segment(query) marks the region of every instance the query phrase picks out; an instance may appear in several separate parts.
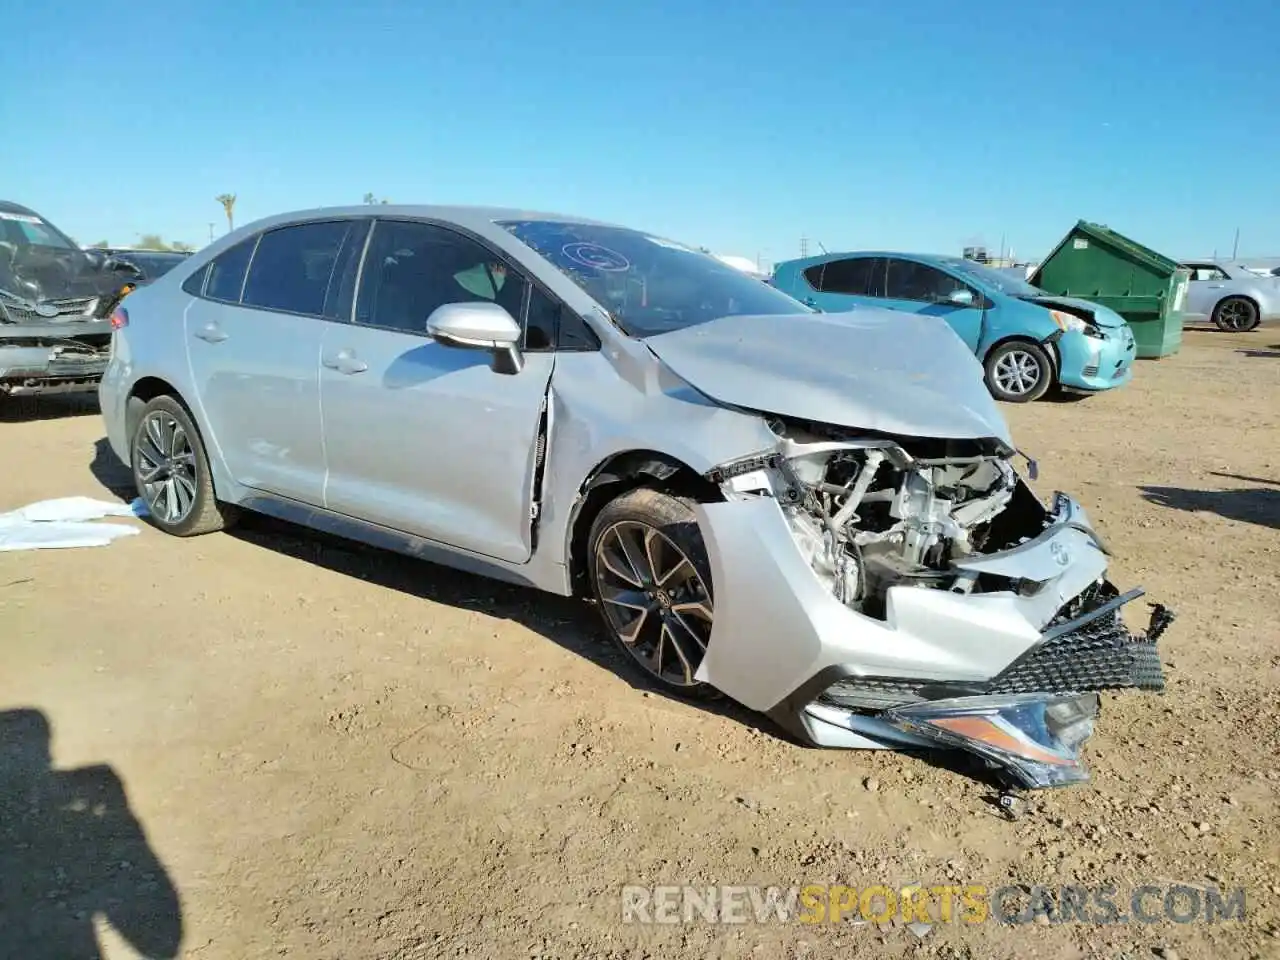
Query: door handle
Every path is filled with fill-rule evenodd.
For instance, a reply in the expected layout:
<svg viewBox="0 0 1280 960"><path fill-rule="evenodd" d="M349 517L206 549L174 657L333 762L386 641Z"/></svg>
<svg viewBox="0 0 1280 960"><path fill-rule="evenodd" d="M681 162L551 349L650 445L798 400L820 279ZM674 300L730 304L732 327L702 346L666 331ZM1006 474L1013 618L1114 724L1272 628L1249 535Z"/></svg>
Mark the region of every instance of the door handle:
<svg viewBox="0 0 1280 960"><path fill-rule="evenodd" d="M347 375L357 374L366 371L368 367L367 363L358 360L350 350L343 350L335 355L323 357L322 362L325 367Z"/></svg>
<svg viewBox="0 0 1280 960"><path fill-rule="evenodd" d="M195 332L196 337L210 343L218 343L226 340L228 336L216 323L210 322Z"/></svg>

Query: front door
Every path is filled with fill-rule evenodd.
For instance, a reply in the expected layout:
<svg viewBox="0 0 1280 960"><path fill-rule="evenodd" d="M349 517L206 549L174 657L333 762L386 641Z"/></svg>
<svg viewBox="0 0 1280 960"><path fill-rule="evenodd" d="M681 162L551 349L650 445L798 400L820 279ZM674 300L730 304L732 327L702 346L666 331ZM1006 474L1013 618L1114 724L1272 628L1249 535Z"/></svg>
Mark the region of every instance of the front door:
<svg viewBox="0 0 1280 960"><path fill-rule="evenodd" d="M976 354L982 336L985 296L964 281L930 265L907 259L889 258L884 283L884 296L881 305L895 310L936 317L946 322ZM969 293L971 305L961 304L952 299L953 294L961 291Z"/></svg>
<svg viewBox="0 0 1280 960"><path fill-rule="evenodd" d="M515 374L496 372L489 352L444 345L426 334L427 317L441 304L487 300L501 305L519 321L523 316L531 285L514 267L476 241L438 225L415 221L377 220L367 249L352 323L328 325L321 348L321 401L328 470L324 503L331 510L501 560L520 563L530 559L535 449L555 354L526 351L524 367Z"/></svg>
<svg viewBox="0 0 1280 960"><path fill-rule="evenodd" d="M235 481L246 486L318 505L322 503L325 462L320 422L319 351L325 321L321 319L333 264L348 228L346 221L331 221L278 228L228 250L212 264L202 295L190 302L185 314L185 331L196 394L210 442Z"/></svg>

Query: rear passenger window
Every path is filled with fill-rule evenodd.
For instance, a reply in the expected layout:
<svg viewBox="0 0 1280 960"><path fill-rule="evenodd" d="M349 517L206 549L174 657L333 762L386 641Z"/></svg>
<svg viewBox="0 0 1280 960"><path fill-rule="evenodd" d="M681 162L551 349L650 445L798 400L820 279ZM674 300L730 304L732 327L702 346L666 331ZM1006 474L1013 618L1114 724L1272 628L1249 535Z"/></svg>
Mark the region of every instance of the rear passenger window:
<svg viewBox="0 0 1280 960"><path fill-rule="evenodd" d="M246 272L257 237L242 242L222 254L210 264L208 280L205 286L204 295L210 298L232 302L239 302Z"/></svg>
<svg viewBox="0 0 1280 960"><path fill-rule="evenodd" d="M348 221L325 221L278 228L262 235L252 260L244 289L243 305L315 316L323 315L327 293L336 258L350 225Z"/></svg>
<svg viewBox="0 0 1280 960"><path fill-rule="evenodd" d="M828 262L822 275L822 285L820 289L824 292L853 295L867 295L872 285L872 274L875 258L851 258Z"/></svg>
<svg viewBox="0 0 1280 960"><path fill-rule="evenodd" d="M206 265L195 272L186 280L182 283L182 289L189 294L196 296L200 296L203 292L204 283L209 270L209 265Z"/></svg>

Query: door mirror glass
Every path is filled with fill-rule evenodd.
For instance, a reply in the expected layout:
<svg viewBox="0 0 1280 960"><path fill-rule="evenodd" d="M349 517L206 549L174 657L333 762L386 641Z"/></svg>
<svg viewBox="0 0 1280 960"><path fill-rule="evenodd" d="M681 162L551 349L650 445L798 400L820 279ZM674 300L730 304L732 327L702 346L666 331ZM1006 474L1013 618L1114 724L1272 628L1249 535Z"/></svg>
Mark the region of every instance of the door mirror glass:
<svg viewBox="0 0 1280 960"><path fill-rule="evenodd" d="M501 305L489 302L459 302L444 304L435 309L427 319L427 333L434 338L453 346L495 350L515 347L519 343L521 331L515 320Z"/></svg>

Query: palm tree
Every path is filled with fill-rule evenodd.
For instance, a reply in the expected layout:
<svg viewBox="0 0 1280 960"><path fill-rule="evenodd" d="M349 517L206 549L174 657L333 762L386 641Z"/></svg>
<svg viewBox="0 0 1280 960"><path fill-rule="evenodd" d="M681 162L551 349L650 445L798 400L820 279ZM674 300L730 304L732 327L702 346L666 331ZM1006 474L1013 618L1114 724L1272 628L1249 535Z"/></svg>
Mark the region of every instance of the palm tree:
<svg viewBox="0 0 1280 960"><path fill-rule="evenodd" d="M364 194L363 201L364 204L376 204L376 199L373 193L369 192Z"/></svg>
<svg viewBox="0 0 1280 960"><path fill-rule="evenodd" d="M224 210L228 223L228 232L234 229L233 211L237 198L235 194L229 194L225 193L215 197L215 200L221 204Z"/></svg>

